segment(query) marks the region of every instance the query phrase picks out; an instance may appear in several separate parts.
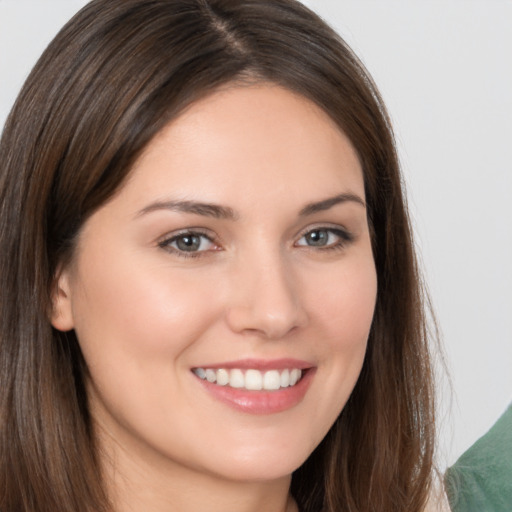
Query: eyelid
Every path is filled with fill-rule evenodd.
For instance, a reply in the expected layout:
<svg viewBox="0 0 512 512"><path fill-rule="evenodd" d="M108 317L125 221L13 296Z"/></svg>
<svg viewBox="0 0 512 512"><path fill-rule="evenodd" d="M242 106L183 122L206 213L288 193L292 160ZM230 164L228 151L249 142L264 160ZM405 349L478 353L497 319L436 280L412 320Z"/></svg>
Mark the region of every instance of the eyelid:
<svg viewBox="0 0 512 512"><path fill-rule="evenodd" d="M156 243L158 247L181 257L196 257L205 255L205 253L214 252L220 249L220 243L216 234L205 228L193 227L188 227L174 231L173 231L159 238ZM171 246L172 243L181 236L185 236L186 235L194 235L206 238L217 248L213 250L191 251L190 252L182 251Z"/></svg>
<svg viewBox="0 0 512 512"><path fill-rule="evenodd" d="M157 239L157 243L161 243L180 236L190 234L202 235L210 239L216 238L214 234L207 229L199 227L186 227L188 228L183 228L171 231L161 236Z"/></svg>
<svg viewBox="0 0 512 512"><path fill-rule="evenodd" d="M316 223L300 230L296 237L298 239L314 231L319 230L324 230L334 232L340 232L343 236L350 237L354 237L353 233L349 229L344 226L339 224L323 223Z"/></svg>
<svg viewBox="0 0 512 512"><path fill-rule="evenodd" d="M200 227L187 227L170 232L161 237L156 241L156 245L167 252L174 254L180 257L197 257L206 256L210 253L222 250L222 245L217 234L208 229ZM299 232L292 246L318 251L333 249L341 249L352 242L355 238L353 233L345 227L338 224L323 224L311 225ZM181 236L193 235L206 238L210 243L214 245L214 249L210 249L195 251L184 251L170 245ZM315 231L326 231L338 237L337 241L324 246L318 245L299 244L300 239Z"/></svg>
<svg viewBox="0 0 512 512"><path fill-rule="evenodd" d="M294 245L302 248L303 247L316 250L324 250L340 248L354 241L355 237L351 231L344 227L338 224L333 225L331 224L319 224L317 225L309 226L303 230L298 234ZM339 241L335 243L324 246L315 246L304 244L297 244L300 240L309 234L316 231L326 231L334 234L339 237Z"/></svg>

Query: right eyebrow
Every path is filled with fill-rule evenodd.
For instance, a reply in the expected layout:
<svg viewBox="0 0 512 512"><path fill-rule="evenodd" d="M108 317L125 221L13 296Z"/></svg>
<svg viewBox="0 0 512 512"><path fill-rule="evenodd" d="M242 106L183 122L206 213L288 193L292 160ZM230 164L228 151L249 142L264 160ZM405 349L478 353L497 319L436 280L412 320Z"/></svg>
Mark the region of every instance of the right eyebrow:
<svg viewBox="0 0 512 512"><path fill-rule="evenodd" d="M187 200L177 201L170 200L168 201L157 201L148 205L138 212L136 216L139 217L148 213L160 210L168 210L178 212L189 213L209 217L220 219L237 220L238 216L233 209L229 207L211 203L205 203Z"/></svg>

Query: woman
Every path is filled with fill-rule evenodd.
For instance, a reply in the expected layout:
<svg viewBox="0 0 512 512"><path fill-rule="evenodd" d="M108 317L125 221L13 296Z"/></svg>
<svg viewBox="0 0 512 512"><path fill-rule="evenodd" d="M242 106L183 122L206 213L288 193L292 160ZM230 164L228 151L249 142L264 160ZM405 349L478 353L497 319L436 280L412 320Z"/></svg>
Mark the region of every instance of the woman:
<svg viewBox="0 0 512 512"><path fill-rule="evenodd" d="M266 510L266 511L423 510L430 487L433 445L433 396L422 297L391 128L381 99L368 74L344 42L309 10L292 0L94 0L72 19L46 50L27 81L8 120L1 143L1 390L1 511Z"/></svg>

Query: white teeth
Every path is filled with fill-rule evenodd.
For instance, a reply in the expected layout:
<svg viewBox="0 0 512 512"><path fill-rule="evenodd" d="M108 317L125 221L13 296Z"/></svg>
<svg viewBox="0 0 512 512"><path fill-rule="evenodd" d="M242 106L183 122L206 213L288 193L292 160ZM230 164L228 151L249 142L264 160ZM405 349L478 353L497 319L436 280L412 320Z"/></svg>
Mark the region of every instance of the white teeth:
<svg viewBox="0 0 512 512"><path fill-rule="evenodd" d="M208 368L196 368L192 371L201 379L222 386L228 386L234 388L243 388L253 391L263 390L272 391L277 390L295 385L302 377L302 370L298 369L270 370L264 372L254 369L249 369L244 371L240 369L233 369L229 370L221 368L216 370Z"/></svg>
<svg viewBox="0 0 512 512"><path fill-rule="evenodd" d="M294 386L300 378L301 376L301 371L297 369L293 369L290 373L290 381L289 385L292 386Z"/></svg>
<svg viewBox="0 0 512 512"><path fill-rule="evenodd" d="M223 386L228 384L230 379L230 377L228 371L224 369L218 369L216 373L216 383L219 385Z"/></svg>
<svg viewBox="0 0 512 512"><path fill-rule="evenodd" d="M290 384L290 376L289 371L290 370L286 369L281 372L280 379L280 386L283 387L288 387Z"/></svg>
<svg viewBox="0 0 512 512"><path fill-rule="evenodd" d="M215 382L216 382L216 373L214 370L210 369L206 369L205 373L206 377L206 380L212 383Z"/></svg>
<svg viewBox="0 0 512 512"><path fill-rule="evenodd" d="M279 372L276 370L266 371L263 378L263 388L266 390L278 390L281 386L281 380Z"/></svg>
<svg viewBox="0 0 512 512"><path fill-rule="evenodd" d="M202 368L198 368L194 370L194 371L198 377L204 380L206 377L206 373L204 369Z"/></svg>
<svg viewBox="0 0 512 512"><path fill-rule="evenodd" d="M245 388L249 390L261 390L263 387L263 377L261 372L253 369L246 370L245 379Z"/></svg>
<svg viewBox="0 0 512 512"><path fill-rule="evenodd" d="M234 369L230 371L230 373L229 386L235 388L240 388L245 387L245 380L244 375L242 371L238 369Z"/></svg>

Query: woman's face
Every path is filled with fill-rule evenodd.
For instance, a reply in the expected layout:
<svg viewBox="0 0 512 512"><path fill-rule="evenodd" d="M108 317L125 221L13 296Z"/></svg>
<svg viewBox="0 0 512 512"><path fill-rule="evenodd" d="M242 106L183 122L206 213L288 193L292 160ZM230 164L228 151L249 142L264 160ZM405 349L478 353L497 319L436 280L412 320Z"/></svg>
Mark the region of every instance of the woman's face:
<svg viewBox="0 0 512 512"><path fill-rule="evenodd" d="M282 478L297 468L321 441L344 406L360 374L375 303L377 284L366 213L362 171L352 145L325 113L305 99L279 87L265 85L229 87L200 100L158 134L149 145L118 194L98 210L83 224L73 262L60 273L55 299L54 326L62 330L74 328L89 371L87 385L91 411L104 441L132 453L144 464L152 460L176 469L186 469L234 480L264 480Z"/></svg>

